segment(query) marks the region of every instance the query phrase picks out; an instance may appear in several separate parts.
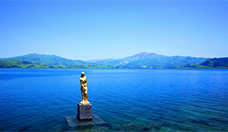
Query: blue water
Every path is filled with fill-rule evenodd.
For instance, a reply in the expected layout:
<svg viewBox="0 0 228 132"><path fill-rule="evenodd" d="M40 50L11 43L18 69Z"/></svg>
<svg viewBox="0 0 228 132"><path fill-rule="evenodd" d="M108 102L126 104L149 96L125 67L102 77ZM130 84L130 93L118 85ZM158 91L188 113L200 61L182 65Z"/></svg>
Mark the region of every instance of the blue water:
<svg viewBox="0 0 228 132"><path fill-rule="evenodd" d="M0 131L69 131L73 130L86 131L228 131L228 70L149 70L105 69L0 69ZM93 113L99 115L107 124L93 127L73 128L68 127L65 117L68 116L76 115L77 111L77 103L81 101L80 84L79 80L81 71L85 71L88 81L88 98L93 107Z"/></svg>

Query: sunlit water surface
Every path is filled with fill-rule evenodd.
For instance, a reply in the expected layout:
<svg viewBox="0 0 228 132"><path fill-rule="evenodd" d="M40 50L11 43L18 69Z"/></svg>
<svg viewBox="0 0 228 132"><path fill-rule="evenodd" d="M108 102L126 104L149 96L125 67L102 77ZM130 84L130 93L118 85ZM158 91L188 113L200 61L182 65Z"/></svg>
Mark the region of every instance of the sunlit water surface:
<svg viewBox="0 0 228 132"><path fill-rule="evenodd" d="M11 69L0 69L0 131L69 131L73 130L90 131L170 131L228 131L228 70L149 70L105 69ZM79 79L81 71L85 71L88 82L88 98L93 107L92 112L100 116L107 124L98 126L77 128L71 128L67 125L66 116L76 115L77 111L77 103L81 101L80 83Z"/></svg>

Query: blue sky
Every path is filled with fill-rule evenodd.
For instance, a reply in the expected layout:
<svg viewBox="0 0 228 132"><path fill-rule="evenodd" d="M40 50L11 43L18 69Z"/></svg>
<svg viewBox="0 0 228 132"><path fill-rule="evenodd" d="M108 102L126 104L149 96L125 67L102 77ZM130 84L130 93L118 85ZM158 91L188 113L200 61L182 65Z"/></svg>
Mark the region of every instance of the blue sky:
<svg viewBox="0 0 228 132"><path fill-rule="evenodd" d="M17 56L32 53L49 54L53 54L71 59L80 59L85 60L111 58L119 58L132 55L144 51L171 56L176 55L184 56L207 57L228 57L228 1L184 1L142 1L74 1L32 1L18 1L0 1L0 58Z"/></svg>

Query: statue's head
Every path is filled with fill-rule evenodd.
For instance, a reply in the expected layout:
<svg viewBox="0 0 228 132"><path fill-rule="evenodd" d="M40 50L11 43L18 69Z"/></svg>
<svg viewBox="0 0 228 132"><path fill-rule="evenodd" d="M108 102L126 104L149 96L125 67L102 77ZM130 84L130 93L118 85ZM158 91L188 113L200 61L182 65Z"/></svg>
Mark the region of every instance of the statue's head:
<svg viewBox="0 0 228 132"><path fill-rule="evenodd" d="M85 75L85 73L83 72L81 72L81 77L84 77Z"/></svg>

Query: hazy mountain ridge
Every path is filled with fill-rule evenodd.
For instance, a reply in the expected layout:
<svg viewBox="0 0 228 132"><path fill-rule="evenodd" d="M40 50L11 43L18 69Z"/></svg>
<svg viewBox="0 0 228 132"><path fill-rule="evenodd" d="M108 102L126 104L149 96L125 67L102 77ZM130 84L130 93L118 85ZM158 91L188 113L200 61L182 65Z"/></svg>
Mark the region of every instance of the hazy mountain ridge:
<svg viewBox="0 0 228 132"><path fill-rule="evenodd" d="M133 67L137 68L142 67L148 67L152 68L157 67L162 67L175 66L182 65L190 63L191 64L198 64L203 62L209 58L198 57L194 57L176 56L168 56L156 54L154 53L143 52L135 55L126 57L119 59L115 59L100 61L94 61L91 63L95 64L106 65L110 66L123 67ZM89 61L88 63L90 63Z"/></svg>
<svg viewBox="0 0 228 132"><path fill-rule="evenodd" d="M227 58L222 58L216 59L218 58L210 59L201 57L179 56L168 56L156 54L154 53L143 52L134 55L118 59L112 59L94 60L88 61L76 60L72 60L61 57L54 55L33 54L29 54L27 55L8 58L4 58L0 59L0 68L135 68L133 69L142 68L194 68L192 69L199 68L221 68L228 67L228 62Z"/></svg>

